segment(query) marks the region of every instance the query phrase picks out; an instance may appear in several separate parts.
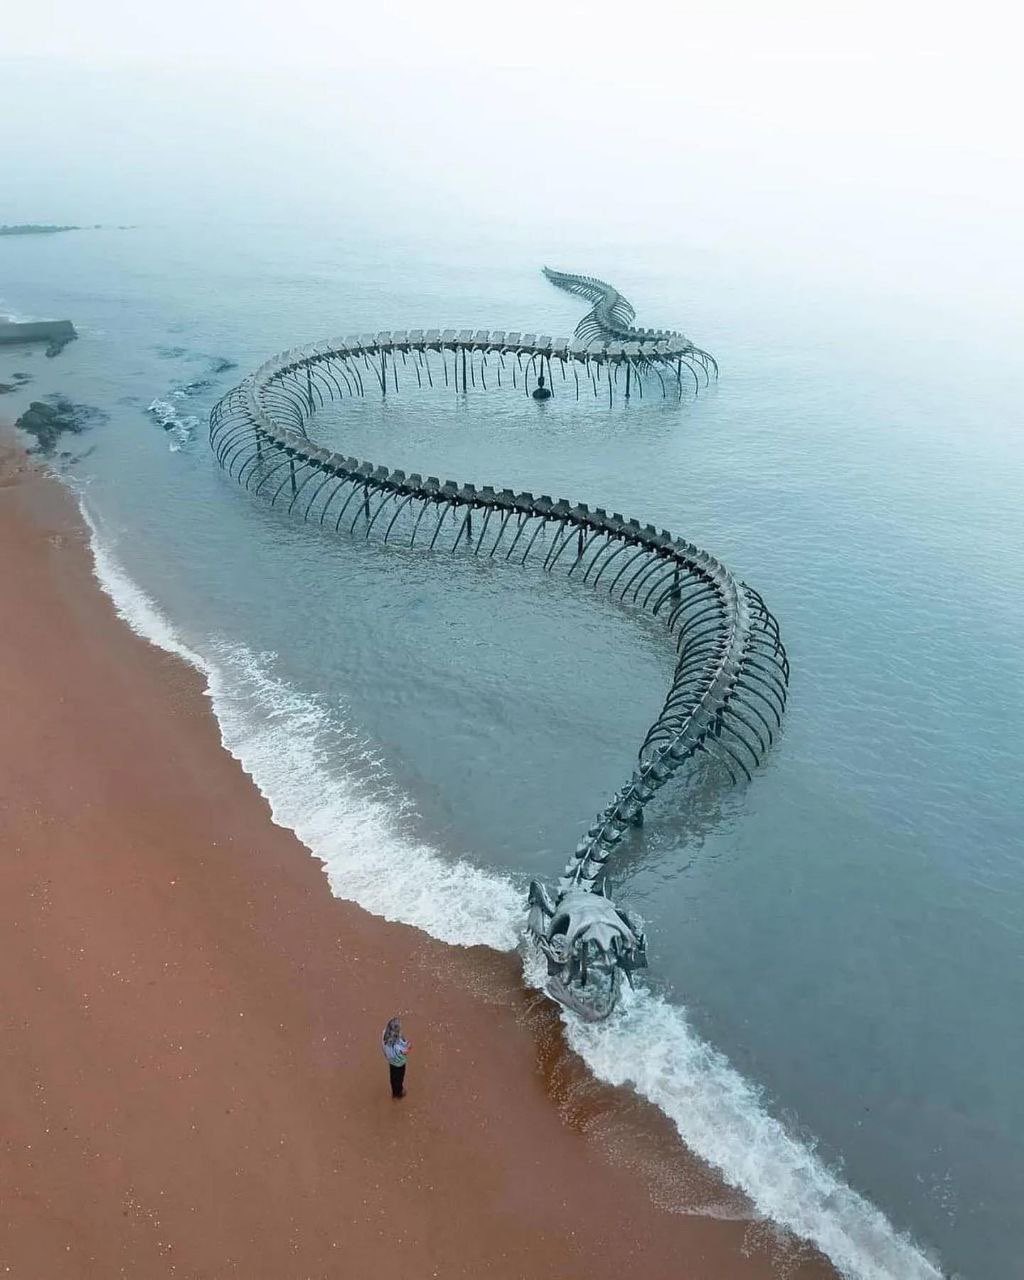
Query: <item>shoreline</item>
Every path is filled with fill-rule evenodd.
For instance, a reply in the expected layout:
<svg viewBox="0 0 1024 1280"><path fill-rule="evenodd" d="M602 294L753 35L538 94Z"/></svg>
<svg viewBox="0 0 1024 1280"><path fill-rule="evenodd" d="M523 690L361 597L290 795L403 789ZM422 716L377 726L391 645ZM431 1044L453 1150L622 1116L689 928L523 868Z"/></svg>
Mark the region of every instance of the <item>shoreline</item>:
<svg viewBox="0 0 1024 1280"><path fill-rule="evenodd" d="M7 980L0 1071L0 1262L15 1276L379 1276L605 1277L638 1265L651 1277L816 1279L837 1274L811 1247L783 1234L682 1146L669 1119L630 1090L601 1084L566 1046L557 1013L545 998L523 988L517 955L447 945L332 896L320 861L270 816L269 806L222 743L199 673L131 632L95 581L88 537L70 493L0 441L0 567L7 624L0 635L0 698L7 714L0 800L0 946ZM405 1101L392 1102L377 1037L396 1008L414 1045Z"/></svg>

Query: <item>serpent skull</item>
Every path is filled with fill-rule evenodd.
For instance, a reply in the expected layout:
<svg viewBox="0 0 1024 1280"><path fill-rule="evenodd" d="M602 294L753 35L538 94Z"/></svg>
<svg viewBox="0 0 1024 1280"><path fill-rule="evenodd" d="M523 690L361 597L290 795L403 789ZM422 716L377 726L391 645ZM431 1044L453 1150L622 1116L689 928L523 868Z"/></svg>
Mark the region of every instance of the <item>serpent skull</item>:
<svg viewBox="0 0 1024 1280"><path fill-rule="evenodd" d="M633 970L646 966L646 941L641 919L632 913L616 907L605 895L574 885L566 887L554 901L543 886L535 880L530 886L528 930L548 962L548 994L591 1022L606 1018L616 1003L623 973L630 982Z"/></svg>

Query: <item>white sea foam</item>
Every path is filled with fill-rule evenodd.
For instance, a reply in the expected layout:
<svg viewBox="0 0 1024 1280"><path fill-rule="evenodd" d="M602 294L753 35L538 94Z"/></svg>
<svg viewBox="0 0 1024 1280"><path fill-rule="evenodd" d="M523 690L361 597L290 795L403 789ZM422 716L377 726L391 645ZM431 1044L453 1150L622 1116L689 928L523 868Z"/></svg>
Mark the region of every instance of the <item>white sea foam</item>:
<svg viewBox="0 0 1024 1280"><path fill-rule="evenodd" d="M171 437L170 450L175 453L190 443L199 425L199 419L194 415L183 415L178 412L177 406L164 399L157 398L150 403L147 410Z"/></svg>
<svg viewBox="0 0 1024 1280"><path fill-rule="evenodd" d="M274 820L296 832L300 840L323 860L333 892L386 919L413 925L450 944L485 945L504 951L515 947L522 920L524 893L507 880L461 861L446 859L428 845L404 838L396 828L395 807L373 796L337 768L337 747L331 752L333 768L328 764L328 740L337 739L337 728L328 710L265 672L256 658L245 649L222 647L209 687L226 748L240 761L270 803Z"/></svg>
<svg viewBox="0 0 1024 1280"><path fill-rule="evenodd" d="M183 643L168 620L123 570L83 504L99 582L131 629L203 672L225 746L238 759L270 803L275 821L293 831L325 864L333 892L385 918L413 925L448 943L510 949L516 945L522 918L522 892L509 879L448 858L401 835L393 806L370 795L337 764L338 725L328 710L270 674L257 657L244 648L223 645L205 658ZM768 1111L758 1090L691 1029L684 1010L644 990L625 994L620 1011L605 1023L590 1026L564 1013L567 1041L602 1081L631 1086L673 1119L683 1141L749 1197L759 1212L819 1247L849 1280L940 1280L941 1271L873 1205L834 1174L808 1144L792 1136ZM524 963L527 980L538 986L543 978L534 959Z"/></svg>
<svg viewBox="0 0 1024 1280"><path fill-rule="evenodd" d="M207 676L208 686L212 670L201 656L182 642L172 625L153 602L125 571L109 546L102 540L98 526L89 510L82 493L76 491L82 513L90 533L90 543L95 575L101 587L111 600L119 617L136 633L157 647L177 656Z"/></svg>
<svg viewBox="0 0 1024 1280"><path fill-rule="evenodd" d="M447 943L514 949L523 917L523 892L510 881L461 861L445 858L427 845L404 838L396 828L392 807L369 794L339 770L327 767L328 741L338 734L327 710L267 673L253 654L239 646L219 645L208 655L200 655L181 641L170 622L128 575L99 535L97 523L82 503L89 528L97 578L121 616L137 634L190 663L204 674L224 746L240 763L269 802L275 822L295 832L301 841L323 861L333 892L386 919L413 925Z"/></svg>
<svg viewBox="0 0 1024 1280"><path fill-rule="evenodd" d="M36 322L44 318L42 317L32 316L11 310L2 298L0 298L0 322L18 323L19 324Z"/></svg>
<svg viewBox="0 0 1024 1280"><path fill-rule="evenodd" d="M733 1068L724 1056L694 1033L683 1009L647 991L625 992L619 1012L603 1024L586 1024L571 1016L563 1016L568 1041L599 1078L618 1085L630 1085L672 1118L683 1141L747 1194L760 1213L817 1245L850 1280L939 1280L941 1273L910 1239L897 1233L881 1212L834 1174L806 1143L793 1137L766 1109L758 1090Z"/></svg>

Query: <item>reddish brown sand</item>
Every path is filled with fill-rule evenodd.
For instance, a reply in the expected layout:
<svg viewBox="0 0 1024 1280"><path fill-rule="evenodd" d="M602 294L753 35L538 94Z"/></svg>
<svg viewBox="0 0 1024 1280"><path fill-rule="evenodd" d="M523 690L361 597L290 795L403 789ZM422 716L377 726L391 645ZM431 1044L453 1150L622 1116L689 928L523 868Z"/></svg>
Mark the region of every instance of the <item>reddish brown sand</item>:
<svg viewBox="0 0 1024 1280"><path fill-rule="evenodd" d="M687 1153L662 1115L629 1092L598 1086L566 1048L546 1001L521 989L515 957L447 947L332 898L320 866L289 832L276 827L249 779L223 749L197 673L131 634L93 582L88 547L72 499L7 446L0 462L0 1276L26 1280L193 1278L570 1278L642 1275L645 1280L782 1276L803 1280L835 1274L806 1246L783 1238ZM406 1099L393 1102L377 1040L386 1017L398 1009L414 1043Z"/></svg>

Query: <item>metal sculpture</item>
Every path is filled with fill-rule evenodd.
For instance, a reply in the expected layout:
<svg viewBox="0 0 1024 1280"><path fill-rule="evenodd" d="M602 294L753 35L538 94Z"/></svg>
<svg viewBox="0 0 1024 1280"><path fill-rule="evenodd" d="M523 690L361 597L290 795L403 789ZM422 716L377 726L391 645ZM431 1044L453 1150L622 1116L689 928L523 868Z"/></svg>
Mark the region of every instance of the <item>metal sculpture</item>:
<svg viewBox="0 0 1024 1280"><path fill-rule="evenodd" d="M615 1005L622 981L647 964L643 922L606 895L610 860L655 794L681 768L711 761L733 780L750 779L781 727L790 670L777 623L756 591L738 580L712 555L668 533L581 503L410 474L335 453L310 441L306 425L329 403L364 394L374 383L383 397L399 389L399 368L422 386L441 378L461 396L489 384L554 394L553 365L578 399L582 385L613 403L617 389L628 399L656 380L663 396L683 394L684 380L692 376L696 392L719 372L713 358L676 331L632 328L633 308L615 289L597 279L545 270L548 280L594 304L571 340L502 331L411 330L346 337L289 350L266 363L220 400L210 416L210 441L220 465L249 491L282 501L308 521L376 539L527 564L566 575L664 620L677 650L674 676L661 711L645 736L634 773L596 816L565 865L553 896L535 880L529 890L527 930L548 962L550 995L590 1020L606 1017Z"/></svg>

